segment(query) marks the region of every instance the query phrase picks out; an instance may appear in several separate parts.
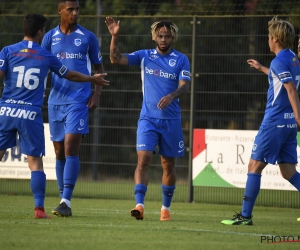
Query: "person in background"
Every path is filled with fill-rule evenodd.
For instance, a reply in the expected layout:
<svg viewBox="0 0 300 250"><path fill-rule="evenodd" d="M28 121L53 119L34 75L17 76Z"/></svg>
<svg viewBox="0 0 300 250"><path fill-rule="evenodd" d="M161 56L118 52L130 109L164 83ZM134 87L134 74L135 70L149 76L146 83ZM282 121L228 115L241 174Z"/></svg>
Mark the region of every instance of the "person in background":
<svg viewBox="0 0 300 250"><path fill-rule="evenodd" d="M21 42L4 47L0 53L0 81L4 80L4 87L0 102L0 160L2 159L7 149L17 146L17 136L19 136L20 148L20 152L27 155L28 162L28 166L31 172L31 176L30 187L33 194L35 206L34 215L34 219L46 219L51 218L45 213L44 206L46 183L46 176L43 169L43 163L42 158L45 154L45 146L44 129L42 115L42 107L44 99L45 84L49 70L53 72L59 77L68 79L72 81L80 81L82 82L91 81L96 84L104 85L108 85L108 81L104 80L100 74L95 76L84 75L70 70L64 65L52 54L44 49L39 45L45 33L45 25L47 20L42 14L30 13L24 17L23 22L24 37Z"/></svg>
<svg viewBox="0 0 300 250"><path fill-rule="evenodd" d="M56 176L61 199L60 203L57 208L53 209L52 213L57 216L64 217L72 216L71 203L73 192L80 170L79 150L82 139L89 131L88 123L89 119L89 111L94 110L98 105L102 86L97 86L92 94L91 85L89 81L83 84L76 84L66 79L62 79L52 74L52 87L48 101L48 109L50 133L53 143L56 156ZM97 38L92 32L79 25L77 22L79 15L79 2L76 0L58 0L58 12L60 15L60 24L53 29L47 32L42 42L42 46L55 55L69 68L85 74L91 74L93 64L95 72L100 73L104 72L102 61L102 57L100 52Z"/></svg>
<svg viewBox="0 0 300 250"><path fill-rule="evenodd" d="M268 163L273 164L278 164L283 178L287 180L300 192L300 174L296 171L297 157L297 124L300 125L300 107L297 89L299 85L300 77L300 61L292 50L295 36L294 28L291 23L281 20L277 17L273 17L268 23L268 40L270 51L276 55L272 61L269 69L261 65L255 60L251 59L247 60L249 65L268 75L269 85L266 108L264 117L254 142L252 150L251 157L248 167L248 172L242 207L242 211L229 220L222 220L221 223L227 225L253 225L252 214L255 202L260 190L261 176L263 170Z"/></svg>
<svg viewBox="0 0 300 250"><path fill-rule="evenodd" d="M176 180L175 169L175 158L184 155L184 143L181 122L181 112L179 104L179 98L189 91L190 81L190 66L188 58L183 54L177 51L171 47L178 35L178 28L173 22L166 20L158 21L152 24L151 28L152 38L156 44L156 48L136 51L130 54L121 54L118 45L119 39L120 21L116 22L112 17L106 17L106 24L111 35L110 54L111 63L127 66L136 65L141 66L141 72L143 96L142 108L138 122L136 146L138 161L134 176L135 185L134 189L136 205L131 211L131 215L138 220L143 220L144 216L144 201L148 183L148 171L157 145L159 149L158 153L161 155L161 163L163 172L162 177L162 204L160 220L165 221L171 220L170 207L175 187Z"/></svg>

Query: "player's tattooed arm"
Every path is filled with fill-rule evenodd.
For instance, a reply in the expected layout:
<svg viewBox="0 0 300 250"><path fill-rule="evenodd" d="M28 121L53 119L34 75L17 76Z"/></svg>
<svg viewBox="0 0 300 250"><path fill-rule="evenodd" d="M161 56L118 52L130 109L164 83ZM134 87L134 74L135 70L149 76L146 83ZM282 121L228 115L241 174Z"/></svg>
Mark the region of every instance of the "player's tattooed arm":
<svg viewBox="0 0 300 250"><path fill-rule="evenodd" d="M178 89L170 94L174 100L175 99L178 98L182 96L189 91L190 85L190 81L186 80L181 80L179 81L179 85Z"/></svg>
<svg viewBox="0 0 300 250"><path fill-rule="evenodd" d="M110 50L110 59L111 63L116 64L124 65L128 65L128 60L125 54L121 54L119 50L118 41L118 36L113 36L111 41Z"/></svg>
<svg viewBox="0 0 300 250"><path fill-rule="evenodd" d="M119 45L119 37L120 21L118 21L116 22L112 17L108 16L105 21L105 22L112 37L111 36L110 51L110 60L112 64L128 65L128 60L125 54L121 54L119 48L118 43Z"/></svg>
<svg viewBox="0 0 300 250"><path fill-rule="evenodd" d="M180 80L179 82L179 86L177 90L161 98L157 105L157 106L159 109L163 109L167 107L173 100L174 99L178 98L182 96L189 91L190 83L190 81L186 80Z"/></svg>

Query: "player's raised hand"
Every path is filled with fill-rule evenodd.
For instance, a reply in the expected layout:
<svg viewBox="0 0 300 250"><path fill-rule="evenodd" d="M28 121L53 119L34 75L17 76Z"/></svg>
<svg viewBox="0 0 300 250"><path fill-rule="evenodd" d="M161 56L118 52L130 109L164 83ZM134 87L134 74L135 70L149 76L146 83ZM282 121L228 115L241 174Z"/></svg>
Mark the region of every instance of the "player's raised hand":
<svg viewBox="0 0 300 250"><path fill-rule="evenodd" d="M91 82L96 85L105 86L109 86L109 81L104 79L103 77L107 75L107 73L100 73L102 74L98 73L100 74L96 74L92 77L92 81Z"/></svg>
<svg viewBox="0 0 300 250"><path fill-rule="evenodd" d="M248 59L247 62L250 66L251 67L252 67L260 71L261 70L261 66L263 66L256 60L252 59Z"/></svg>
<svg viewBox="0 0 300 250"><path fill-rule="evenodd" d="M108 16L107 15L105 22L111 35L113 36L114 35L118 35L120 27L120 21L116 22L112 17Z"/></svg>

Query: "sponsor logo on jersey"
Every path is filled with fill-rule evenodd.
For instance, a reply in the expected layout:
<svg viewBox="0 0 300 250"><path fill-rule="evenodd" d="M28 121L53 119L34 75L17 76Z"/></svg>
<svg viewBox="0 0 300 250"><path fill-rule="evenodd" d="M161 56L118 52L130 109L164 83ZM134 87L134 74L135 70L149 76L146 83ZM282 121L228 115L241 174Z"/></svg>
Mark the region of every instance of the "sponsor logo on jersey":
<svg viewBox="0 0 300 250"><path fill-rule="evenodd" d="M284 113L284 119L293 119L295 117L294 114L295 113Z"/></svg>
<svg viewBox="0 0 300 250"><path fill-rule="evenodd" d="M55 38L52 38L52 42L62 41L61 40L61 38L59 37Z"/></svg>
<svg viewBox="0 0 300 250"><path fill-rule="evenodd" d="M64 75L67 69L67 67L63 65L59 70L59 73L62 75Z"/></svg>
<svg viewBox="0 0 300 250"><path fill-rule="evenodd" d="M81 43L81 39L78 38L74 40L74 44L77 46L80 46L82 42Z"/></svg>
<svg viewBox="0 0 300 250"><path fill-rule="evenodd" d="M145 147L147 145L145 144L136 144L136 147Z"/></svg>
<svg viewBox="0 0 300 250"><path fill-rule="evenodd" d="M182 71L182 76L185 77L183 76L187 77L190 77L190 72L185 70Z"/></svg>
<svg viewBox="0 0 300 250"><path fill-rule="evenodd" d="M77 54L75 53L62 52L59 54L57 54L57 58L60 59L83 59L83 55L80 53Z"/></svg>
<svg viewBox="0 0 300 250"><path fill-rule="evenodd" d="M14 52L10 55L18 57L31 58L38 60L44 61L42 60L44 60L44 56L42 56L38 55L36 51L34 50L29 50L25 49L27 50L22 50L16 53L17 52Z"/></svg>
<svg viewBox="0 0 300 250"><path fill-rule="evenodd" d="M2 67L3 66L5 61L4 60L0 60L0 67Z"/></svg>
<svg viewBox="0 0 300 250"><path fill-rule="evenodd" d="M6 101L5 99L5 103L17 104L28 105L32 105L32 103L26 102L22 100L7 99Z"/></svg>
<svg viewBox="0 0 300 250"><path fill-rule="evenodd" d="M14 117L22 119L25 119L34 120L37 114L37 112L28 110L21 109L19 108L1 107L0 112L0 116L5 116Z"/></svg>
<svg viewBox="0 0 300 250"><path fill-rule="evenodd" d="M145 69L146 74L148 74L161 77L169 79L175 80L177 79L177 75L175 73L171 73L165 72L161 70L156 69L152 70L154 69L148 69L146 66Z"/></svg>
<svg viewBox="0 0 300 250"><path fill-rule="evenodd" d="M281 80L283 80L287 78L291 78L292 77L290 72L283 72L279 74L278 75Z"/></svg>
<svg viewBox="0 0 300 250"><path fill-rule="evenodd" d="M21 52L26 53L37 54L38 52L38 51L30 49L23 49L18 52Z"/></svg>
<svg viewBox="0 0 300 250"><path fill-rule="evenodd" d="M53 46L60 43L61 39L62 38L57 37L59 38L52 38L52 44Z"/></svg>
<svg viewBox="0 0 300 250"><path fill-rule="evenodd" d="M154 60L159 58L159 56L152 54L150 54L149 58L150 60Z"/></svg>
<svg viewBox="0 0 300 250"><path fill-rule="evenodd" d="M98 54L98 58L100 62L102 60L102 56L100 51Z"/></svg>
<svg viewBox="0 0 300 250"><path fill-rule="evenodd" d="M176 65L176 60L174 59L170 59L169 61L169 65L172 67Z"/></svg>
<svg viewBox="0 0 300 250"><path fill-rule="evenodd" d="M253 144L252 151L255 151L257 148L257 144Z"/></svg>
<svg viewBox="0 0 300 250"><path fill-rule="evenodd" d="M287 128L297 128L297 124L287 124Z"/></svg>

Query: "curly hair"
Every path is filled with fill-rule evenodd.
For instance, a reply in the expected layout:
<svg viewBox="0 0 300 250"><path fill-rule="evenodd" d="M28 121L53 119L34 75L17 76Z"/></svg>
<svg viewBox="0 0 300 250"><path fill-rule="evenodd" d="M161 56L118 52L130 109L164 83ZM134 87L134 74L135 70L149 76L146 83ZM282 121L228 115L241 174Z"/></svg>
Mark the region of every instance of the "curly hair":
<svg viewBox="0 0 300 250"><path fill-rule="evenodd" d="M168 20L162 20L160 21L154 22L151 26L152 40L155 40L158 34L158 32L159 28L164 27L170 29L172 36L175 42L177 40L178 36L178 27L172 22Z"/></svg>

